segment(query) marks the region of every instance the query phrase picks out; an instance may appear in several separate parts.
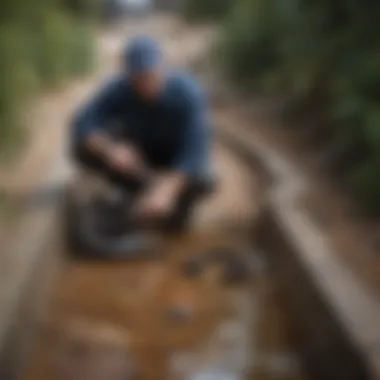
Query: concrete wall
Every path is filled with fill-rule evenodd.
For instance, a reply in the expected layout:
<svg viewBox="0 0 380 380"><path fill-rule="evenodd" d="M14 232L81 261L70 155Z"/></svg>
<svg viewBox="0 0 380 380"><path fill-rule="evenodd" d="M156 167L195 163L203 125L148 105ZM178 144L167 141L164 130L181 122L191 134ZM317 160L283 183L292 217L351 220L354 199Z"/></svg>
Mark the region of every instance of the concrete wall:
<svg viewBox="0 0 380 380"><path fill-rule="evenodd" d="M221 138L257 171L263 173L268 186L261 213L252 229L252 242L255 248L265 256L283 291L293 318L299 354L311 378L327 380L361 380L380 379L379 356L375 345L369 344L376 338L380 319L379 303L361 285L336 259L328 244L313 226L303 211L298 208L295 200L301 191L305 191L304 183L294 168L288 166L286 159L273 152L260 138L256 139L252 132L238 127L232 131L219 126Z"/></svg>
<svg viewBox="0 0 380 380"><path fill-rule="evenodd" d="M19 379L23 371L40 321L45 318L46 308L52 283L56 277L58 266L61 259L63 246L60 237L60 219L67 180L70 172L62 153L58 158L53 170L35 194L32 193L10 245L1 250L0 303L0 380L15 380Z"/></svg>

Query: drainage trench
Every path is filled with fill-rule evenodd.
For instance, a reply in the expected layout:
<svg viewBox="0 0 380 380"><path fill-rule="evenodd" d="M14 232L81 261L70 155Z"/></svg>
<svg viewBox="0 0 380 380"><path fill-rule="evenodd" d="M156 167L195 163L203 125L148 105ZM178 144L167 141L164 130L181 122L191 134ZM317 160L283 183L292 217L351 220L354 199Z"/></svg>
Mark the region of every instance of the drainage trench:
<svg viewBox="0 0 380 380"><path fill-rule="evenodd" d="M261 162L257 149L247 146L247 139L220 132L220 138L215 145L214 157L221 184L217 193L200 205L194 228L184 235L169 239L157 248L153 259L139 262L117 263L78 262L72 260L64 249L59 212L52 211L46 241L40 248L39 260L34 264L32 273L17 291L20 297L14 300L6 334L0 341L0 380L125 380L129 379L180 380L226 379L289 380L313 379L320 380L370 380L365 363L316 287L309 273L300 261L296 248L278 218L276 204L268 202L268 192L277 182ZM239 284L227 284L223 281L224 265L209 265L198 278L189 278L183 274L183 263L190 258L220 248L233 252L250 272L249 280ZM192 55L192 49L186 49L181 33L187 34L186 28L175 26L168 41L168 52L180 52L177 63L181 66L184 51ZM154 33L166 35L165 21L162 26L153 26ZM54 210L59 210L62 196L53 199ZM227 129L234 131L240 122L232 119ZM112 50L117 50L111 39L103 42ZM204 38L194 38L194 51ZM108 54L104 63L114 61L113 53ZM146 32L149 21L140 27ZM178 50L175 41L180 41Z"/></svg>
<svg viewBox="0 0 380 380"><path fill-rule="evenodd" d="M70 259L58 243L54 244L60 263L56 276L49 286L51 290L38 325L38 331L22 378L26 380L75 379L123 379L135 371L144 379L305 379L295 349L292 328L284 299L263 257L258 256L251 244L252 226L259 215L260 204L265 187L258 173L222 141L217 143L214 150L215 161L221 181L217 193L200 205L193 229L184 235L169 239L158 247L154 259L127 263L76 262ZM225 265L220 264L209 265L198 278L188 278L183 272L183 263L201 253L228 248L250 271L249 280L236 284L226 284L224 280Z"/></svg>
<svg viewBox="0 0 380 380"><path fill-rule="evenodd" d="M214 159L220 178L220 187L214 196L204 201L198 208L194 228L183 235L168 239L155 249L152 259L127 263L79 262L69 258L69 252L65 252L58 212L52 224L51 236L42 250L41 258L25 291L2 349L0 367L1 379L12 380L98 380L128 379L137 373L141 379L270 379L302 380L371 379L367 364L353 343L300 260L294 245L285 232L276 214L277 210L268 200L274 181L254 151L232 134L221 131L214 149ZM216 249L232 251L238 262L249 269L249 280L233 284L224 282L225 266L217 264L207 266L197 278L191 278L184 274L183 267L185 261Z"/></svg>

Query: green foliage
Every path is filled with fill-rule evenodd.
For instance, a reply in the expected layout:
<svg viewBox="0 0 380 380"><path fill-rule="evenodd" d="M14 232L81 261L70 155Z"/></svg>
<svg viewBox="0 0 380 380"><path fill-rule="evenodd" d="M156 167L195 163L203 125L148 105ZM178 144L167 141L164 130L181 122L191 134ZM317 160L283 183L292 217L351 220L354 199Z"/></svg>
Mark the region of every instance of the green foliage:
<svg viewBox="0 0 380 380"><path fill-rule="evenodd" d="M60 0L61 4L64 9L69 11L71 15L81 19L94 19L99 17L99 14L106 0Z"/></svg>
<svg viewBox="0 0 380 380"><path fill-rule="evenodd" d="M232 7L234 0L186 0L185 11L185 15L188 19L195 20L199 19L202 20L219 19L225 16Z"/></svg>
<svg viewBox="0 0 380 380"><path fill-rule="evenodd" d="M379 195L380 189L380 177L379 173L380 161L377 159L371 159L366 162L358 164L359 165L353 167L348 174L348 182L358 198L361 202L372 215L377 215L380 208L380 199Z"/></svg>
<svg viewBox="0 0 380 380"><path fill-rule="evenodd" d="M96 61L95 47L93 43L93 29L91 23L80 23L73 28L71 34L71 43L70 66L70 71L73 75L77 76L81 76L87 73L93 69Z"/></svg>
<svg viewBox="0 0 380 380"><path fill-rule="evenodd" d="M70 65L72 50L72 24L66 14L52 10L46 10L42 16L36 32L36 41L40 46L35 45L35 56L37 69L44 84L51 86L56 86L70 74Z"/></svg>
<svg viewBox="0 0 380 380"><path fill-rule="evenodd" d="M93 60L93 49L92 32L88 22L72 17L76 10L74 7L68 11L68 1L60 0L15 0L11 2L1 2L0 7L0 146L0 161L4 159L25 137L25 132L23 128L22 111L26 103L37 90L46 87L58 86L69 77L75 75L83 75L91 69ZM81 8L82 12L86 13L88 8Z"/></svg>
<svg viewBox="0 0 380 380"><path fill-rule="evenodd" d="M273 76L266 75L276 63L278 59L278 48L275 38L275 33L276 25L270 25L270 0L266 3L241 2L232 10L230 18L226 21L226 30L224 43L219 47L220 54L219 58L223 62L224 66L235 80L251 87L256 88L259 82L267 84L272 82ZM257 75L258 71L262 75Z"/></svg>
<svg viewBox="0 0 380 380"><path fill-rule="evenodd" d="M20 140L22 133L20 113L20 107L35 90L38 86L38 79L36 74L32 67L28 62L27 49L27 36L19 27L9 24L3 26L0 31L0 152L2 152L2 156L7 153L7 148L13 146L15 142Z"/></svg>
<svg viewBox="0 0 380 380"><path fill-rule="evenodd" d="M41 21L36 31L37 39L39 46L35 46L34 55L36 67L40 77L44 84L48 86L57 86L69 76L74 75L81 75L85 74L91 69L94 58L94 47L92 39L92 30L89 24L84 22L74 22L66 13L50 10L45 12L41 18Z"/></svg>
<svg viewBox="0 0 380 380"><path fill-rule="evenodd" d="M360 148L365 151L368 158L365 162L357 162L351 165L347 173L343 173L351 187L367 207L375 208L380 213L380 204L378 195L380 188L380 38L378 31L378 16L380 12L380 2L373 0L349 0L342 2L327 0L239 0L224 23L224 34L218 50L217 60L226 73L239 83L256 91L271 94L287 93L293 99L292 108L300 110L307 108L308 112L314 109L326 114L328 122L331 126L331 141L327 142L328 146L335 145L336 150L342 152L352 152Z"/></svg>

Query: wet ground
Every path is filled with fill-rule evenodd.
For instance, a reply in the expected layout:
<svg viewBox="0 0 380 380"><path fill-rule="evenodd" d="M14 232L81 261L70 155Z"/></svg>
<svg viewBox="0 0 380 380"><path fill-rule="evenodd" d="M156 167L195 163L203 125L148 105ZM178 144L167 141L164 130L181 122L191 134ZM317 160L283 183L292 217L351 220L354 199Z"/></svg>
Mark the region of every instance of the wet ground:
<svg viewBox="0 0 380 380"><path fill-rule="evenodd" d="M132 379L134 373L147 380L170 379L301 379L299 365L293 353L290 327L281 298L267 274L263 264L249 247L242 231L257 213L258 182L251 172L230 152L217 144L214 155L216 166L221 180L218 192L200 206L194 228L185 235L168 240L159 248L155 259L132 263L65 262L54 287L47 317L42 326L25 380L106 380ZM215 248L230 248L252 267L250 280L242 285L228 286L222 280L223 268L218 265L208 266L198 278L187 278L182 271L184 259Z"/></svg>

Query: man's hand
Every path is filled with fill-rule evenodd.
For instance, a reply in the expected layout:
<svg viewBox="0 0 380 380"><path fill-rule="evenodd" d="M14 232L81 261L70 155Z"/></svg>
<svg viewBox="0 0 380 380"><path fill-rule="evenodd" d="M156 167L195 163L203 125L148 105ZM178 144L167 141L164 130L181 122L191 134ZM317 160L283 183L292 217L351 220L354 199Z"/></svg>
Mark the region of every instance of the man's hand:
<svg viewBox="0 0 380 380"><path fill-rule="evenodd" d="M159 177L150 190L145 194L142 197L138 202L136 206L136 212L138 217L152 219L168 216L175 206L185 183L185 178L178 174L170 174L162 177Z"/></svg>
<svg viewBox="0 0 380 380"><path fill-rule="evenodd" d="M110 145L108 149L105 153L105 157L108 164L114 169L122 173L139 173L143 168L143 162L141 158L136 149L132 146L124 144L115 143Z"/></svg>
<svg viewBox="0 0 380 380"><path fill-rule="evenodd" d="M94 154L99 155L104 155L110 147L112 143L112 142L104 133L98 132L94 132L90 134L85 143L86 148L91 152Z"/></svg>
<svg viewBox="0 0 380 380"><path fill-rule="evenodd" d="M157 188L144 195L139 200L137 204L136 211L138 218L142 218L143 220L150 219L154 219L164 217L170 213L174 204L172 198L161 188Z"/></svg>
<svg viewBox="0 0 380 380"><path fill-rule="evenodd" d="M120 143L113 141L104 134L97 132L91 134L86 142L86 146L91 152L104 158L108 165L112 168L122 173L138 173L139 171L144 169L144 164L142 159L137 150L131 145L124 143Z"/></svg>

